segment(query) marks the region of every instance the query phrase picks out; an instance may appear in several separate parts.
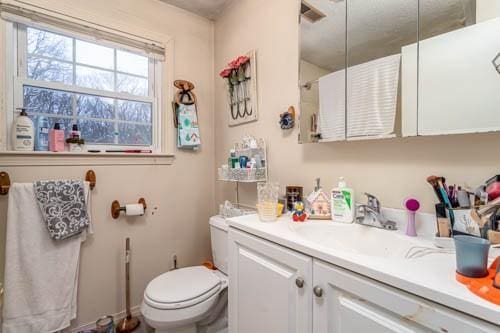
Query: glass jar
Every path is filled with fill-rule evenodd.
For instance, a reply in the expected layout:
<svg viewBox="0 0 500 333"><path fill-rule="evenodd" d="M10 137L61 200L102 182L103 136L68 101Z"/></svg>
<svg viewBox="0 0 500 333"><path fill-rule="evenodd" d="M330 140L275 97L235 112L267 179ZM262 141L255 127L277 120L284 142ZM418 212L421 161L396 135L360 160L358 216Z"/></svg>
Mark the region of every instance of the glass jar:
<svg viewBox="0 0 500 333"><path fill-rule="evenodd" d="M278 205L279 189L280 188L278 183L268 182L263 183L257 183L258 201L257 208L259 217L261 221L265 222L269 222L276 221L278 216L277 209Z"/></svg>

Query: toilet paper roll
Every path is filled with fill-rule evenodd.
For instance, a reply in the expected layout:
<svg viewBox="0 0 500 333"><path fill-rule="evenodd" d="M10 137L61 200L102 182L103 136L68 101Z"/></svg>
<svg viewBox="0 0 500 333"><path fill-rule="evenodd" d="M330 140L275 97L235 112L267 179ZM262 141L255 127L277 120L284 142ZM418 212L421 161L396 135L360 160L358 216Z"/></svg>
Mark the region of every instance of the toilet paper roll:
<svg viewBox="0 0 500 333"><path fill-rule="evenodd" d="M125 205L125 214L128 216L135 216L144 215L144 206L141 204L129 204Z"/></svg>

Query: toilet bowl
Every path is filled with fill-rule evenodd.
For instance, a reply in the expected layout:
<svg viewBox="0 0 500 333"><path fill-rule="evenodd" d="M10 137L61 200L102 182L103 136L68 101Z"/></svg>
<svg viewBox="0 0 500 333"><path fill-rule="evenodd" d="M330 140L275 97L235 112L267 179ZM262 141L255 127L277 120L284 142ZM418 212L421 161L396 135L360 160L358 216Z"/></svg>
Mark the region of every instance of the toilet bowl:
<svg viewBox="0 0 500 333"><path fill-rule="evenodd" d="M218 311L224 316L225 311L219 311L227 306L227 293L228 279L226 274L227 264L227 225L224 218L217 216L210 219L210 228L214 263L218 270L212 270L202 266L187 267L170 271L162 274L151 281L146 288L141 306L141 312L147 324L153 328L158 333L196 333L198 323Z"/></svg>

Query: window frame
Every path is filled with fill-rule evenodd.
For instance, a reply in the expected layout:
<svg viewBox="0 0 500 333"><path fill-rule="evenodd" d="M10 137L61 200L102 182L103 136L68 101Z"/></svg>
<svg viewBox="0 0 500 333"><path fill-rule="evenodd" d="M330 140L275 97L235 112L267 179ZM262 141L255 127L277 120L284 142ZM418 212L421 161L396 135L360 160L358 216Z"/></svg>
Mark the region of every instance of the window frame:
<svg viewBox="0 0 500 333"><path fill-rule="evenodd" d="M115 128L120 123L138 124L138 122L130 122L119 120L117 109L118 100L151 103L151 114L152 137L151 145L90 144L86 144L86 150L124 150L128 149L139 150L151 150L155 155L164 151L162 139L165 135L166 130L162 116L162 93L161 89L164 63L148 56L148 96L135 95L119 92L80 87L75 84L76 79L75 72L78 63L75 56L76 49L75 44L77 40L93 43L115 49L114 54L115 68L107 71L113 73L115 89L117 83L116 78L117 74L122 74L140 77L136 75L119 71L116 67L116 61L117 49L145 56L144 53L124 45L97 39L93 37L53 27L39 26L35 24L13 23L6 23L6 37L5 43L6 55L6 73L12 73L12 81L7 80L6 85L7 93L11 93L12 101L6 109L6 134L9 139L11 132L11 128L17 114L16 108L22 107L24 102L23 90L24 86L46 89L53 89L74 94L72 98L73 104L73 116L56 115L56 117L68 119L81 119L103 121L107 119L80 117L76 116L76 94L82 94L113 99L115 114L113 120L106 120L114 123ZM61 61L73 65L73 85L63 83L28 79L27 74L27 59L28 55L27 44L27 27L49 32L68 37L73 39L73 61ZM86 67L104 70L98 67L84 64L79 64ZM7 140L7 150L11 147L10 140Z"/></svg>

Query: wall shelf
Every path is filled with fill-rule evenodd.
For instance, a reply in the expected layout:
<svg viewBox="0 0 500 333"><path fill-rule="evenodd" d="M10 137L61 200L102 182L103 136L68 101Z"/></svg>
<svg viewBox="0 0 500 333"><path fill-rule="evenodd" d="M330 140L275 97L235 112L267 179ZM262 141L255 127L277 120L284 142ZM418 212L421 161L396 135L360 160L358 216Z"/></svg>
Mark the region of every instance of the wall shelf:
<svg viewBox="0 0 500 333"><path fill-rule="evenodd" d="M152 154L126 153L93 153L83 152L79 153L63 152L53 153L55 152L36 152L2 151L0 154L0 164L3 166L54 166L80 165L169 165L173 163L174 159L174 155L168 154L160 154L156 153Z"/></svg>

